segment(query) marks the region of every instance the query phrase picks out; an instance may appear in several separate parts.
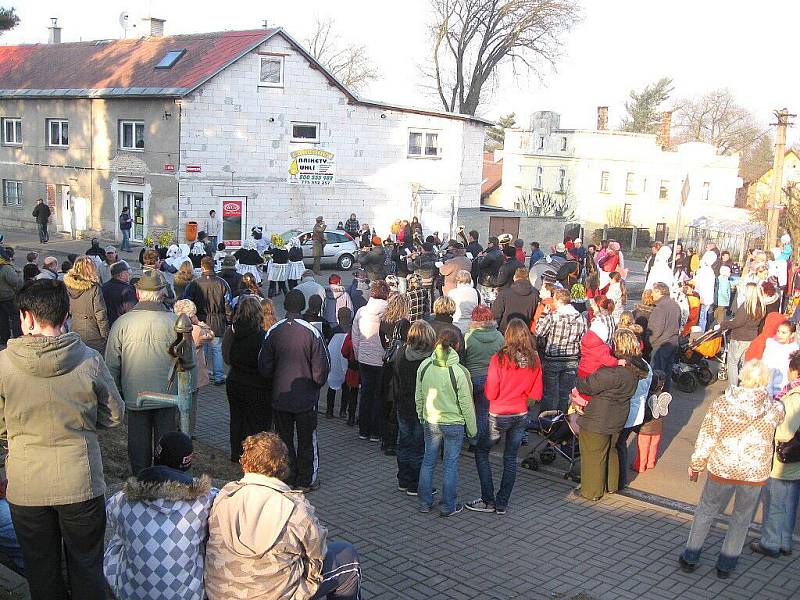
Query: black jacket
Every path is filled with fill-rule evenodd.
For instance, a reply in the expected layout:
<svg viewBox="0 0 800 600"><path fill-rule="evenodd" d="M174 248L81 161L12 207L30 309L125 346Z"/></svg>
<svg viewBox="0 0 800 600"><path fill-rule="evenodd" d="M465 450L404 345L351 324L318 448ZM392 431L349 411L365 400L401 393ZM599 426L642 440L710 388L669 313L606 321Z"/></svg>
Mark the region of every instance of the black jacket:
<svg viewBox="0 0 800 600"><path fill-rule="evenodd" d="M204 321L214 332L216 337L223 337L227 325L226 312L226 307L231 296L231 291L227 283L222 279L211 273L203 273L197 278L191 281L186 288L183 297L192 300L197 308L197 316L200 321Z"/></svg>
<svg viewBox="0 0 800 600"><path fill-rule="evenodd" d="M258 364L259 352L263 343L265 333L260 327L254 330L237 331L233 328L228 328L223 339L223 357L226 363L231 367L227 377L229 381L259 389L267 389L270 382L260 374Z"/></svg>
<svg viewBox="0 0 800 600"><path fill-rule="evenodd" d="M595 433L609 435L620 432L623 428L629 415L631 398L637 389L639 380L647 377L648 371L647 364L639 357L628 359L629 364L623 367L602 367L590 376L577 379L576 386L579 393L592 397L586 407L584 415L579 418L580 427Z"/></svg>
<svg viewBox="0 0 800 600"><path fill-rule="evenodd" d="M319 400L320 389L325 385L330 369L330 358L321 334L314 326L304 321L296 314L278 322L271 328L265 337L258 358L258 368L262 376L272 380L272 409L286 412L299 413L314 410Z"/></svg>
<svg viewBox="0 0 800 600"><path fill-rule="evenodd" d="M272 259L275 264L287 264L289 259L289 251L285 249L277 248L273 248L271 251Z"/></svg>
<svg viewBox="0 0 800 600"><path fill-rule="evenodd" d="M253 266L254 265L258 265L264 263L263 259L256 249L246 249L242 248L234 252L234 257L238 260L240 264Z"/></svg>
<svg viewBox="0 0 800 600"><path fill-rule="evenodd" d="M415 260L408 262L408 270L414 272L420 276L422 280L422 286L429 288L433 286L435 280L438 275L438 269L435 264L438 259L434 252L422 252Z"/></svg>
<svg viewBox="0 0 800 600"><path fill-rule="evenodd" d="M503 264L499 270L497 278L497 288L509 288L514 281L513 279L515 271L519 268L525 268L525 265L519 261L514 257L509 257L507 261Z"/></svg>
<svg viewBox="0 0 800 600"><path fill-rule="evenodd" d="M102 286L102 292L106 307L107 316L109 321L109 325L113 325L114 321L120 316L128 312L136 305L138 301L134 287L128 283L112 278Z"/></svg>
<svg viewBox="0 0 800 600"><path fill-rule="evenodd" d="M423 356L416 360L410 360L406 354L416 354L404 345L399 352L393 366L392 380L390 386L390 395L396 407L399 416L405 418L417 418L415 395L417 369L427 356Z"/></svg>
<svg viewBox="0 0 800 600"><path fill-rule="evenodd" d="M668 342L677 346L680 329L681 313L679 305L672 299L668 297L662 297L656 304L648 319L647 328L645 331L645 344L650 346L654 351Z"/></svg>
<svg viewBox="0 0 800 600"><path fill-rule="evenodd" d="M296 246L294 246L288 250L288 260L291 262L297 262L303 260L303 252L301 248Z"/></svg>
<svg viewBox="0 0 800 600"><path fill-rule="evenodd" d="M407 277L410 272L407 264L406 257L405 246L397 246L392 250L391 257L395 264L395 272L398 277Z"/></svg>
<svg viewBox="0 0 800 600"><path fill-rule="evenodd" d="M103 260L105 259L105 250L98 245L91 245L89 249L84 253L87 256L97 256Z"/></svg>
<svg viewBox="0 0 800 600"><path fill-rule="evenodd" d="M458 353L460 362L463 364L465 357L465 345L464 336L458 327L453 324L452 316L440 315L435 315L433 320L429 322L438 338L441 332L447 329L452 331L457 334L459 341L459 349Z"/></svg>
<svg viewBox="0 0 800 600"><path fill-rule="evenodd" d="M474 267L477 271L477 282L486 287L497 287L498 274L503 264L503 255L501 250L497 247L492 247L480 259L473 262Z"/></svg>
<svg viewBox="0 0 800 600"><path fill-rule="evenodd" d="M37 224L47 224L51 214L51 209L47 204L43 203L42 204L38 204L33 208L32 216L35 217Z"/></svg>
<svg viewBox="0 0 800 600"><path fill-rule="evenodd" d="M476 241L472 241L474 242L470 242L466 245L465 252L472 254L472 258L473 260L483 251L483 247Z"/></svg>
<svg viewBox="0 0 800 600"><path fill-rule="evenodd" d="M539 301L539 293L528 280L519 280L514 282L508 287L500 291L491 308L494 318L498 324L500 331L504 333L509 321L514 318L521 318L529 327Z"/></svg>
<svg viewBox="0 0 800 600"><path fill-rule="evenodd" d="M231 292L233 298L239 296L242 290L242 275L237 272L234 267L222 267L222 268L217 275L227 283Z"/></svg>
<svg viewBox="0 0 800 600"><path fill-rule="evenodd" d="M386 274L385 269L385 252L383 247L377 246L368 251L359 253L358 260L362 267L367 273L370 280L374 281L385 278Z"/></svg>

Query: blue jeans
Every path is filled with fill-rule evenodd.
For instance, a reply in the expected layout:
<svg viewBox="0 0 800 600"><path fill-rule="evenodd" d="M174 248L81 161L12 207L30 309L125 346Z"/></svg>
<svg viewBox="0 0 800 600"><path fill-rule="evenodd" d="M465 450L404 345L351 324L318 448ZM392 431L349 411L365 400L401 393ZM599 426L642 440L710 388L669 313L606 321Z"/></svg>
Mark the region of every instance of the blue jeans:
<svg viewBox="0 0 800 600"><path fill-rule="evenodd" d="M343 541L334 541L327 544L327 552L323 560L322 571L322 581L311 600L320 600L324 598L333 598L337 600L360 600L361 572L358 554L351 543Z"/></svg>
<svg viewBox="0 0 800 600"><path fill-rule="evenodd" d="M49 241L48 223L37 223L38 232L40 241L40 243L44 243Z"/></svg>
<svg viewBox="0 0 800 600"><path fill-rule="evenodd" d="M473 394L476 416L478 435L479 437L488 430L489 404L484 392L486 376L482 376L472 377L473 390Z"/></svg>
<svg viewBox="0 0 800 600"><path fill-rule="evenodd" d="M543 378L543 388L542 411L557 409L566 412L570 393L576 383L578 363L578 359L557 360L546 357L542 360Z"/></svg>
<svg viewBox="0 0 800 600"><path fill-rule="evenodd" d="M735 569L760 497L762 486L727 484L719 483L709 478L706 482L699 502L695 510L694 517L683 557L689 564L696 565L699 561L703 545L709 530L718 514L725 509L731 498L735 495L733 511L729 520L729 524L717 562L717 568L722 571L731 572Z"/></svg>
<svg viewBox="0 0 800 600"><path fill-rule="evenodd" d="M500 508L506 508L515 482L517 467L517 455L527 423L527 413L519 415L498 415L488 414L488 430L480 435L475 455L475 460L481 487L481 499L488 504L493 504ZM503 472L500 487L495 497L491 466L489 462L489 454L492 447L498 443L503 433L505 433L505 446L503 456Z"/></svg>
<svg viewBox="0 0 800 600"><path fill-rule="evenodd" d="M465 425L423 423L424 433L425 450L419 475L418 491L420 507L431 508L433 504L432 489L433 470L438 461L440 450L444 445L443 468L443 485L441 507L441 512L446 514L455 511L458 486L458 461L462 444L465 434Z"/></svg>
<svg viewBox="0 0 800 600"><path fill-rule="evenodd" d="M121 230L122 237L121 250L124 251L130 251L130 242L129 244L130 236L130 230L128 229Z"/></svg>
<svg viewBox="0 0 800 600"><path fill-rule="evenodd" d="M765 509L760 542L763 548L777 557L781 550L791 551L793 543L792 537L795 527L800 499L800 480L786 480L771 478L768 483L765 501Z"/></svg>
<svg viewBox="0 0 800 600"><path fill-rule="evenodd" d="M220 382L225 380L224 366L222 352L222 337L216 337L204 346L205 357L207 365L212 365L213 373L213 378L215 382Z"/></svg>
<svg viewBox="0 0 800 600"><path fill-rule="evenodd" d="M421 464L425 451L425 447L423 427L416 416L406 417L397 415L399 435L396 450L396 457L398 469L397 473L398 485L413 491L417 491Z"/></svg>
<svg viewBox="0 0 800 600"><path fill-rule="evenodd" d="M653 349L651 359L651 366L653 371L660 370L664 372L665 378L664 392L669 392L671 388L672 378L672 368L674 364L677 350L676 345L670 342L661 345L657 348Z"/></svg>
<svg viewBox="0 0 800 600"><path fill-rule="evenodd" d="M17 539L11 516L10 509L8 502L4 497L0 501L0 551L9 557L21 571L24 567L21 548Z"/></svg>

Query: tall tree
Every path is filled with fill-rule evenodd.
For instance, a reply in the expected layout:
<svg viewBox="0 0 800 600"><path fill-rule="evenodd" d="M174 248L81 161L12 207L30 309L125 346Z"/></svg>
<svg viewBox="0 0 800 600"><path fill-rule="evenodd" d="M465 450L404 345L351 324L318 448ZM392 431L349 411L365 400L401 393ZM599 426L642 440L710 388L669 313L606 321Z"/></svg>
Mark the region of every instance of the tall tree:
<svg viewBox="0 0 800 600"><path fill-rule="evenodd" d="M655 134L660 130L661 107L669 98L674 89L672 79L668 77L663 77L654 83L646 85L641 91L631 90L629 94L629 100L625 102L626 115L622 121L620 130L628 132Z"/></svg>
<svg viewBox="0 0 800 600"><path fill-rule="evenodd" d="M741 158L740 165L740 175L745 182L751 182L757 180L773 166L774 144L774 140L767 130L757 142L750 147L746 149Z"/></svg>
<svg viewBox="0 0 800 600"><path fill-rule="evenodd" d="M359 93L366 84L379 78L379 71L372 61L364 45L352 43L343 43L340 36L335 29L335 21L331 18L322 19L317 17L311 34L304 42L310 54L346 86Z"/></svg>
<svg viewBox="0 0 800 600"><path fill-rule="evenodd" d="M698 141L712 144L725 154L740 153L745 154L761 140L765 130L748 110L737 103L730 89L721 89L708 92L702 96L683 100L677 103L674 120L677 141Z"/></svg>
<svg viewBox="0 0 800 600"><path fill-rule="evenodd" d="M489 152L503 148L505 133L506 128L513 128L516 123L515 112L507 115L499 117L496 125L487 129L486 135L487 135L484 146L484 151Z"/></svg>
<svg viewBox="0 0 800 600"><path fill-rule="evenodd" d="M17 26L20 20L16 14L14 8L6 8L0 7L0 35L4 32L12 29Z"/></svg>
<svg viewBox="0 0 800 600"><path fill-rule="evenodd" d="M497 68L509 63L514 69L523 68L537 72L542 64L554 66L562 51L563 37L581 18L580 0L431 0L434 17L431 27L431 65L422 70L446 111L474 115L491 87L487 82L497 75Z"/></svg>

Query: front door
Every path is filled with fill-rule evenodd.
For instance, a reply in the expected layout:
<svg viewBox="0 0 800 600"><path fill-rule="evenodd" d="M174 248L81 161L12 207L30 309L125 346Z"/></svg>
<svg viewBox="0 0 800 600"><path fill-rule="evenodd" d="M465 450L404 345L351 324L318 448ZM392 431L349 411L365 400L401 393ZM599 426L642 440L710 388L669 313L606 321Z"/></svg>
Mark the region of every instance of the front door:
<svg viewBox="0 0 800 600"><path fill-rule="evenodd" d="M667 230L666 223L657 223L656 228L655 237L655 241L663 243L665 242L667 234Z"/></svg>
<svg viewBox="0 0 800 600"><path fill-rule="evenodd" d="M515 241L518 238L520 217L507 217L491 216L489 226L489 237L496 237L504 233L510 234Z"/></svg>
<svg viewBox="0 0 800 600"><path fill-rule="evenodd" d="M145 236L144 225L145 212L144 207L144 198L143 193L122 191L120 193L120 213L122 208L128 207L133 220L132 227L130 231L130 236L131 240L142 242Z"/></svg>
<svg viewBox="0 0 800 600"><path fill-rule="evenodd" d="M74 211L70 194L70 187L67 185L56 185L57 195L60 191L60 201L62 221L61 224L63 232L74 233L74 228L73 224L74 220Z"/></svg>

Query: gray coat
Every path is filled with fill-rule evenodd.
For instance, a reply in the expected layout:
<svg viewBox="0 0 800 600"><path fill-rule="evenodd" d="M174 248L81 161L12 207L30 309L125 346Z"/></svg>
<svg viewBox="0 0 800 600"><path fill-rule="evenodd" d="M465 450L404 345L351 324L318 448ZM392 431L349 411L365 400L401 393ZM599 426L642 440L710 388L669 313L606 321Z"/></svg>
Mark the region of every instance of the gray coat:
<svg viewBox="0 0 800 600"><path fill-rule="evenodd" d="M0 301L4 301L13 300L15 293L23 286L23 276L21 271L17 269L11 264L3 261L0 265Z"/></svg>
<svg viewBox="0 0 800 600"><path fill-rule="evenodd" d="M138 392L150 392L167 393L167 386L169 371L173 360L166 350L175 339L174 325L177 317L165 308L163 304L150 302L139 302L132 310L118 318L111 329L105 355L107 365L120 391L128 409L134 406Z"/></svg>
<svg viewBox="0 0 800 600"><path fill-rule="evenodd" d="M79 334L84 343L102 355L105 351L106 342L110 329L105 302L101 287L96 283L77 278L69 271L65 276L64 282L67 288L70 303L71 323L70 330Z"/></svg>
<svg viewBox="0 0 800 600"><path fill-rule="evenodd" d="M6 464L8 480L7 498L11 503L26 506L48 506L78 503L103 495L105 490L101 452L96 433L97 429L115 427L120 424L123 413L123 403L109 371L99 354L85 345L76 333L70 332L57 337L25 336L9 340L7 349L0 353L0 437L8 439L9 453Z"/></svg>

